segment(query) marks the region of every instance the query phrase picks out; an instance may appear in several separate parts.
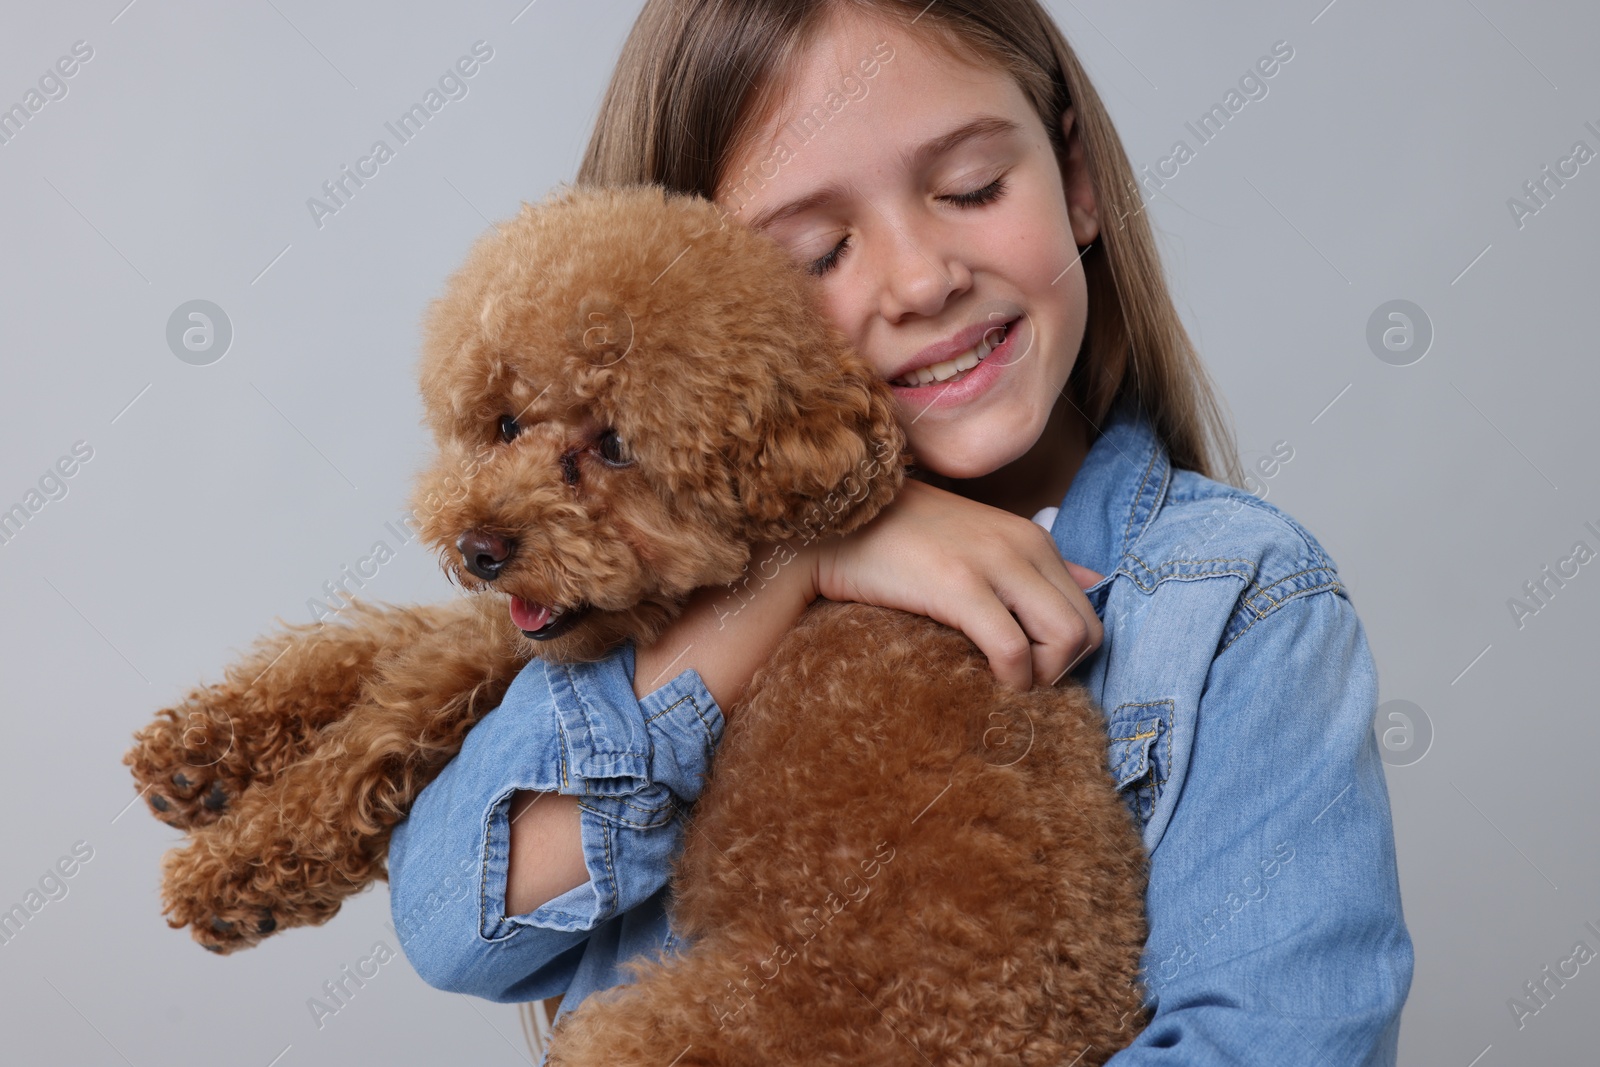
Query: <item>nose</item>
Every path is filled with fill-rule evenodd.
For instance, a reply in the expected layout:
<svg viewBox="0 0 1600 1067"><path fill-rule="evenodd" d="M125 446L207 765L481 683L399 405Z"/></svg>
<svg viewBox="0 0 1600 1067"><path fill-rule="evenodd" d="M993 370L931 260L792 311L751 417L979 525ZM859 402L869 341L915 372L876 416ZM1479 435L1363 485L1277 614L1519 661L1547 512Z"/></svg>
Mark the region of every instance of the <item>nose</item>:
<svg viewBox="0 0 1600 1067"><path fill-rule="evenodd" d="M909 235L894 235L892 247L883 250L876 261L879 313L893 324L911 314L937 319L955 294L971 289L971 273L961 254L932 238L916 241Z"/></svg>
<svg viewBox="0 0 1600 1067"><path fill-rule="evenodd" d="M455 544L467 569L475 576L486 581L494 581L515 552L516 541L485 531L473 529L462 533Z"/></svg>

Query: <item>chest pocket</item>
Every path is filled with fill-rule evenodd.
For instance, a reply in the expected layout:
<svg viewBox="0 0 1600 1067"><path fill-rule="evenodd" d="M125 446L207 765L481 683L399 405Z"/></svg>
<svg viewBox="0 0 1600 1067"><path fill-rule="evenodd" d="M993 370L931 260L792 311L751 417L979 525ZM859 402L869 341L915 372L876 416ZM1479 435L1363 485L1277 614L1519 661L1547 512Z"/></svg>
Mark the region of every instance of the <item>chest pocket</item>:
<svg viewBox="0 0 1600 1067"><path fill-rule="evenodd" d="M1108 716L1109 764L1117 789L1142 829L1151 816L1170 772L1174 701L1168 700L1121 704Z"/></svg>

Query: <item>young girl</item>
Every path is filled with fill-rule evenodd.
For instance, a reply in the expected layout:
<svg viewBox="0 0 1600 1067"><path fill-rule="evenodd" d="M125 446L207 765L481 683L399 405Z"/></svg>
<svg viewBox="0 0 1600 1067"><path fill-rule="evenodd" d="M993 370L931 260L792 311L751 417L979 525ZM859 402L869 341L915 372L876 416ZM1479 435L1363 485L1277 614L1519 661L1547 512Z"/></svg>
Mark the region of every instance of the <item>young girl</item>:
<svg viewBox="0 0 1600 1067"><path fill-rule="evenodd" d="M1143 975L1153 1020L1110 1064L1393 1063L1414 960L1401 908L1388 797L1371 727L1378 682L1364 632L1334 565L1313 536L1282 511L1243 491L1230 436L1167 292L1133 175L1107 114L1066 41L1037 0L649 0L626 43L578 177L580 183L652 182L716 199L735 221L766 230L817 277L827 314L894 388L919 469L894 503L859 533L810 545L726 627L724 590L701 590L657 643L574 668L532 662L393 834L388 864L396 929L407 957L429 984L504 1002L563 996L562 1012L625 978L620 960L675 948L662 905L684 822L629 818L669 795L681 810L693 803L730 710L768 653L814 597L862 601L925 614L966 632L1010 685L1053 684L1073 670L1107 712L1110 769L1140 825L1151 860Z"/></svg>

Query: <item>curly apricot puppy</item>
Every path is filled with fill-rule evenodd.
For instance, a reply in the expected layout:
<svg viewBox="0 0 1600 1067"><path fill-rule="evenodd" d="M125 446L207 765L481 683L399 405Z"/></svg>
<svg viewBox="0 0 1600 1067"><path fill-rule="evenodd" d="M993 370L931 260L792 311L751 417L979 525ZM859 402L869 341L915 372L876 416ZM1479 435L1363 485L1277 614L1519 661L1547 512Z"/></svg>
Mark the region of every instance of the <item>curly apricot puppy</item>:
<svg viewBox="0 0 1600 1067"><path fill-rule="evenodd" d="M228 798L218 818L192 826L190 845L167 856L164 893L172 921L220 952L255 943L272 930L327 921L346 896L381 876L390 829L532 655L568 662L595 660L624 639L650 645L695 588L754 580L753 548L846 533L868 522L900 489L908 456L890 390L815 309L809 281L770 238L727 221L715 204L646 187L562 190L482 238L429 313L421 385L439 456L413 494L423 536L470 598L406 620L392 608L332 629L324 656L308 632L257 651L299 658L301 675L265 673L247 705L234 674L221 702L252 716L251 738L289 731L281 764L215 776ZM861 604L816 602L782 641L735 707L674 872L673 927L687 939L676 954L629 961L627 983L589 998L555 1027L551 1066L824 1062L869 1065L1102 1063L1145 1025L1137 969L1144 941L1145 851L1109 773L1104 715L1076 683L1012 693L964 634L921 616ZM185 715L172 712L135 761L143 781L171 790L173 754L215 749L183 738ZM199 694L186 707L218 719L218 695Z"/></svg>

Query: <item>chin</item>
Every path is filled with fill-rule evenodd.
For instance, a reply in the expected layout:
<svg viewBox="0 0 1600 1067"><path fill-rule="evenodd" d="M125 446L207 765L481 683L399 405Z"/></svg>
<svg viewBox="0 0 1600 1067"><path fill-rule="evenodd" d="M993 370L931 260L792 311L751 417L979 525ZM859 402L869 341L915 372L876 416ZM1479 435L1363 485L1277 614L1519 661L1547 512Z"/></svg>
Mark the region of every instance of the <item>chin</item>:
<svg viewBox="0 0 1600 1067"><path fill-rule="evenodd" d="M960 441L941 441L937 448L919 449L913 443L913 451L922 466L938 475L955 480L970 480L993 474L1026 455L1038 437L1035 433L1025 446L995 447L991 440L987 448L980 442L971 447L964 447Z"/></svg>

